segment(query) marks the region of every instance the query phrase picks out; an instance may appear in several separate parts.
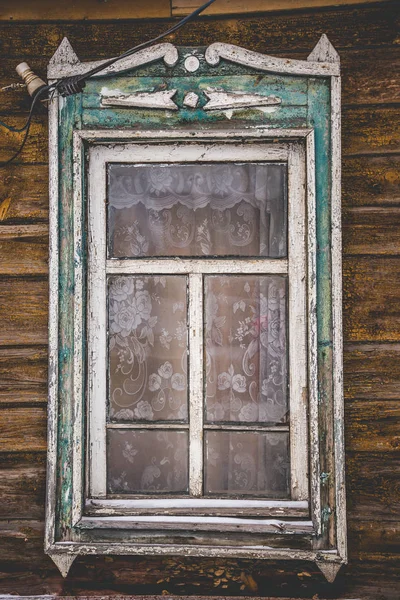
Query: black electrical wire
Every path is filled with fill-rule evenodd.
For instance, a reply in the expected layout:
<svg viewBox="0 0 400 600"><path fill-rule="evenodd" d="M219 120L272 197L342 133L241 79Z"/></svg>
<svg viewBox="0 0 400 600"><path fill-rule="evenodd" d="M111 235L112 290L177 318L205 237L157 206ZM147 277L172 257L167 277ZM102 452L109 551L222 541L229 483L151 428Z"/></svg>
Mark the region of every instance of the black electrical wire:
<svg viewBox="0 0 400 600"><path fill-rule="evenodd" d="M32 121L34 110L35 107L42 96L50 90L50 86L46 85L39 89L33 99L30 110L28 118L25 124L22 128L14 128L5 124L0 121L1 126L2 125L10 131L17 132L21 132L25 130L25 134L23 139L18 149L12 157L6 161L0 163L0 168L6 166L15 160L19 156L23 149L27 140L29 133Z"/></svg>
<svg viewBox="0 0 400 600"><path fill-rule="evenodd" d="M168 30L152 39L142 43L128 50L124 53L99 65L87 72L81 75L63 78L53 84L44 86L38 90L32 101L28 119L22 128L16 128L0 121L0 125L10 131L20 133L24 131L26 132L19 148L11 158L4 162L0 162L0 168L6 166L16 159L22 151L28 138L33 116L34 109L40 99L46 94L51 99L56 91L65 97L71 95L82 92L85 86L86 80L122 59L127 57L141 50L151 46L167 36L175 32L196 17L212 4L216 0L209 0L204 4L195 10L173 26Z"/></svg>

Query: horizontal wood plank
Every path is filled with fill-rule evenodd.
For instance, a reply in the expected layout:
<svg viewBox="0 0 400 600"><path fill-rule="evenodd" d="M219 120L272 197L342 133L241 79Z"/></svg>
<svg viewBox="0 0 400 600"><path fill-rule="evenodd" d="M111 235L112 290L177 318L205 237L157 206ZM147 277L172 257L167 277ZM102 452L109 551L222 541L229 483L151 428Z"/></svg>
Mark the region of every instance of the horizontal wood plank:
<svg viewBox="0 0 400 600"><path fill-rule="evenodd" d="M46 403L47 399L47 367L48 359L47 348L43 346L39 347L12 347L0 348L0 404L39 403Z"/></svg>
<svg viewBox="0 0 400 600"><path fill-rule="evenodd" d="M391 453L372 453L364 452L354 453L350 452L346 458L346 483L348 491L347 498L347 510L351 519L364 520L372 519L387 520L397 520L400 509L400 452Z"/></svg>
<svg viewBox="0 0 400 600"><path fill-rule="evenodd" d="M370 104L374 105L384 103L393 104L400 101L400 47L394 47L382 49L344 50L340 52L342 81L342 105Z"/></svg>
<svg viewBox="0 0 400 600"><path fill-rule="evenodd" d="M47 447L46 440L47 422L46 407L30 407L8 408L0 408L0 452L31 452L46 451Z"/></svg>
<svg viewBox="0 0 400 600"><path fill-rule="evenodd" d="M38 115L33 118L28 139L18 159L18 162L33 163L47 163L48 157L47 117ZM6 161L12 157L19 148L25 133L20 133L12 132L0 127L0 161ZM17 128L23 127L26 121L26 115L9 116L6 122L10 125Z"/></svg>
<svg viewBox="0 0 400 600"><path fill-rule="evenodd" d="M346 400L356 399L393 400L400 400L400 344L344 344L344 391Z"/></svg>
<svg viewBox="0 0 400 600"><path fill-rule="evenodd" d="M0 346L5 345L47 344L48 339L47 326L48 313L47 309L48 303L48 282L42 279L0 278Z"/></svg>
<svg viewBox="0 0 400 600"><path fill-rule="evenodd" d="M373 549L373 553L382 553L382 555L399 554L400 523L392 520L386 521L381 520L373 521L366 521L352 520L348 522L349 546L349 550L350 558L357 559L363 558L367 552Z"/></svg>
<svg viewBox="0 0 400 600"><path fill-rule="evenodd" d="M46 454L43 452L36 455L32 454L30 460L25 459L15 460L15 456L1 456L0 463L0 496L2 500L0 504L0 519L21 519L44 520L45 498L46 466Z"/></svg>
<svg viewBox="0 0 400 600"><path fill-rule="evenodd" d="M344 304L344 336L345 342L387 341L394 342L400 342L400 258L350 257L345 257L343 268Z"/></svg>
<svg viewBox="0 0 400 600"><path fill-rule="evenodd" d="M295 9L315 7L316 8L335 5L336 6L372 2L375 0L271 0L267 3L263 0L248 0L245 2L242 0L220 0L208 8L207 14L214 15L257 12L262 12L276 10ZM172 0L172 16L179 16L186 15L197 8L202 5L202 0Z"/></svg>
<svg viewBox="0 0 400 600"><path fill-rule="evenodd" d="M393 255L400 254L400 207L358 207L344 211L342 216L343 232L343 251L345 255Z"/></svg>
<svg viewBox="0 0 400 600"><path fill-rule="evenodd" d="M367 7L339 7L328 10L270 14L246 18L227 18L199 19L180 31L174 38L174 44L183 45L204 46L217 41L225 41L265 53L303 50L309 53L318 41L320 35L325 32L337 49L396 45L400 16L398 3L393 0L384 4ZM137 21L133 28L130 20L102 23L81 20L76 22L56 23L36 23L34 28L30 23L18 22L0 22L0 49L2 56L19 60L28 56L51 57L64 36L68 37L80 58L107 58L123 52L128 48L162 33L174 21L154 20Z"/></svg>
<svg viewBox="0 0 400 600"><path fill-rule="evenodd" d="M10 0L2 0L0 11L0 20L11 21L26 20L45 20L120 19L161 18L171 16L170 0L137 0L133 3L129 0L120 0L116 3L99 2L98 0L82 0L78 3L74 2L62 3L51 0L35 0L35 2L14 2Z"/></svg>
<svg viewBox="0 0 400 600"><path fill-rule="evenodd" d="M48 217L48 169L47 165L24 165L16 164L0 169L0 225L6 224L42 221L47 221Z"/></svg>
<svg viewBox="0 0 400 600"><path fill-rule="evenodd" d="M370 156L367 155L355 158L344 157L342 168L342 189L343 209L361 206L389 206L400 204L400 155Z"/></svg>
<svg viewBox="0 0 400 600"><path fill-rule="evenodd" d="M0 253L3 258L0 264L0 275L18 276L26 274L31 275L46 275L48 272L48 226L44 224L12 225L5 226L0 224Z"/></svg>
<svg viewBox="0 0 400 600"><path fill-rule="evenodd" d="M345 409L345 420L346 450L353 452L400 452L400 402L396 401L375 401L371 400L367 402L354 400L356 401L346 402Z"/></svg>
<svg viewBox="0 0 400 600"><path fill-rule="evenodd" d="M193 0L173 0L172 5L169 0L153 0L149 2L142 0L136 1L133 8L130 0L120 0L117 5L105 3L99 3L94 0L84 0L79 3L55 3L50 0L36 0L34 4L30 2L13 2L9 0L4 0L0 10L0 19L5 21L32 20L53 20L110 19L133 19L178 16L186 15L201 5L203 1ZM375 2L378 0L272 0L267 4L262 0L250 0L245 3L241 0L221 0L209 8L205 14L210 15L222 15L235 13L258 12L277 10L332 6L333 5L369 3Z"/></svg>
<svg viewBox="0 0 400 600"><path fill-rule="evenodd" d="M359 107L355 108L345 108L342 112L342 148L344 156L358 154L383 154L400 152L400 110L396 107Z"/></svg>

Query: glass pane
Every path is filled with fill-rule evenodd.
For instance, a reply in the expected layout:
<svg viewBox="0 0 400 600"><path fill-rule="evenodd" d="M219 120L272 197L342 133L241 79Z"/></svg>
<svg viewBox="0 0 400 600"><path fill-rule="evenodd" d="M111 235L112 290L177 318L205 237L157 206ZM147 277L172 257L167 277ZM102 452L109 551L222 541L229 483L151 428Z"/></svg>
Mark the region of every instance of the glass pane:
<svg viewBox="0 0 400 600"><path fill-rule="evenodd" d="M112 422L173 420L187 421L188 410L187 365L187 278L183 276L110 276L109 282L109 417Z"/></svg>
<svg viewBox="0 0 400 600"><path fill-rule="evenodd" d="M283 423L288 420L287 348L286 337L286 278L281 276L250 276L205 276L205 338L206 372L205 394L206 398L206 418L208 422L232 422Z"/></svg>
<svg viewBox="0 0 400 600"><path fill-rule="evenodd" d="M275 433L208 431L206 435L205 460L205 494L213 494L235 496L249 495L254 496L268 496L274 498L287 498L290 494L289 481L290 477L289 462L289 433Z"/></svg>
<svg viewBox="0 0 400 600"><path fill-rule="evenodd" d="M287 253L287 213L286 164L280 163L212 164L156 165L108 164L108 236L109 256L116 257L165 256L247 256L284 257Z"/></svg>
<svg viewBox="0 0 400 600"><path fill-rule="evenodd" d="M140 430L124 430L117 429L108 431L107 442L107 463L108 467L107 484L108 493L143 493L148 494L174 492L188 492L188 431Z"/></svg>

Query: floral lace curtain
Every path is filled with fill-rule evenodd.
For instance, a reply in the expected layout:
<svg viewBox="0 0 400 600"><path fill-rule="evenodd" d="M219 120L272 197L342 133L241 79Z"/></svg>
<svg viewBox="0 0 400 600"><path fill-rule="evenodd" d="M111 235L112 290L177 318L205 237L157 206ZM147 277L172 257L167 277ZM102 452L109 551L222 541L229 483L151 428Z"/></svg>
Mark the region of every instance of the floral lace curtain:
<svg viewBox="0 0 400 600"><path fill-rule="evenodd" d="M168 166L150 165L145 166L110 164L108 170L108 246L110 257L171 256L251 256L286 257L286 165L278 163L254 164L228 164L224 163Z"/></svg>

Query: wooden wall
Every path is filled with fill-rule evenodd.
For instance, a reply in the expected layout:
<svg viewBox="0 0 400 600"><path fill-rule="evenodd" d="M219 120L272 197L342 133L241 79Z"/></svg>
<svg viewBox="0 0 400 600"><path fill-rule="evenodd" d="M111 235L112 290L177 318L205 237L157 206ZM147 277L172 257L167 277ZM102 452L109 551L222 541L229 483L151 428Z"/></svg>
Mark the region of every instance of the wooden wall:
<svg viewBox="0 0 400 600"><path fill-rule="evenodd" d="M204 4L207 0L71 0L64 2L53 0L2 0L0 4L0 20L57 20L98 19L141 19L171 17L186 15ZM216 2L205 11L205 15L215 15L238 14L257 12L267 12L277 10L306 8L337 5L344 5L376 2L377 0L216 0ZM387 0L378 0L382 2Z"/></svg>
<svg viewBox="0 0 400 600"><path fill-rule="evenodd" d="M214 18L195 23L173 38L176 44L204 45L221 40L279 56L305 58L324 31L341 54L343 69L343 191L346 441L350 565L341 570L334 585L327 584L314 565L173 558L80 558L73 564L68 580L63 580L43 550L43 532L46 444L47 282L48 267L47 118L45 112L35 117L31 136L18 162L0 171L0 594L169 594L293 596L304 598L399 598L400 585L400 186L400 52L399 37L400 3L392 1L379 4L234 18ZM24 59L44 76L46 64L65 34L81 59L107 58L165 29L165 21L137 21L0 23L0 88L16 80L14 66ZM29 101L24 90L0 93L0 119L19 126L26 120ZM0 160L6 160L18 145L22 135L0 129Z"/></svg>

